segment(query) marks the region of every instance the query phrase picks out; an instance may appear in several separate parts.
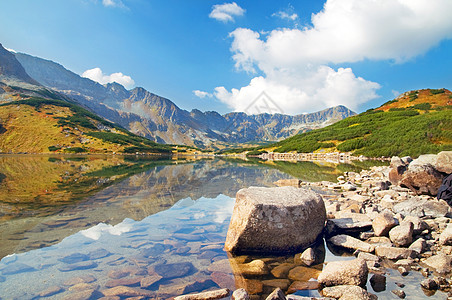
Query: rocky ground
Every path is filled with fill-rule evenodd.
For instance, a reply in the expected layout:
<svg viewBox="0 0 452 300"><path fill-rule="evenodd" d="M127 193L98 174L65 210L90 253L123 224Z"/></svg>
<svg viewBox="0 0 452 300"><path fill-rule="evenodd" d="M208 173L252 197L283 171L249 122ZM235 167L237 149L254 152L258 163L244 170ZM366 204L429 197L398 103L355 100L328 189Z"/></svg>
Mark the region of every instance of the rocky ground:
<svg viewBox="0 0 452 300"><path fill-rule="evenodd" d="M438 200L435 196L445 176L452 173L452 152L443 152L438 155L423 155L417 159L393 157L390 166L376 167L358 173L348 172L338 178L338 182L320 182L312 183L295 180L285 180L275 183L280 186L290 185L315 188L327 191L337 191L323 196L327 214L324 237L330 250L334 248L351 252L357 257L353 260L327 263L317 275L317 281L307 281L300 289L319 289L324 298L301 297L294 295L285 295L296 289L300 281L275 282L279 279L273 279L276 289L265 299L377 299L376 295L367 292L364 288L369 278L373 289L377 292L379 285L385 285L388 268L395 269L404 277L411 272L419 272L425 278L419 284L426 295L432 294L437 290L443 291L448 299L452 299L452 221L452 209L446 201ZM296 269L315 264L317 252L316 248L308 248L289 263L281 263L270 271L274 275L285 268L286 273L296 273ZM231 299L254 299L253 291L248 290L245 283L244 288L234 291ZM394 297L405 298L404 283L397 283L398 288L391 291ZM247 264L255 264L257 269L264 272L268 266L262 260L260 270L257 259ZM215 299L200 294L178 299ZM294 261L298 259L298 267Z"/></svg>

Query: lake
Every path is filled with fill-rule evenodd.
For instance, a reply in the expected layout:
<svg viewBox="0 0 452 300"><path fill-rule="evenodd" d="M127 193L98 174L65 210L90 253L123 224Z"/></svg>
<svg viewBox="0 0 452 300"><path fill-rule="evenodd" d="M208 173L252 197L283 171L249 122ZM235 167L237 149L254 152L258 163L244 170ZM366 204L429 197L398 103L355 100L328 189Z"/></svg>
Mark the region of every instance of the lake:
<svg viewBox="0 0 452 300"><path fill-rule="evenodd" d="M357 171L369 166L369 162L337 165L331 163L295 162L274 162L208 159L180 159L109 156L0 156L0 299L97 299L107 295L141 296L151 299L167 299L178 295L211 289L244 287L255 294L253 299L262 299L278 285L287 289L296 282L305 282L316 277L322 268L321 262L354 258L329 250L322 241L316 248L322 259L314 268L305 268L297 275L274 275L275 267L297 263L293 254L279 257L232 256L222 251L237 190L251 186L274 186L274 181L296 177L306 181L333 181L345 171ZM368 290L377 294L380 299L393 299L391 292L399 281L414 287L405 290L409 299L421 299L426 298L419 286L422 276L415 271L404 277L389 268L385 288L368 285ZM267 273L258 275L247 273L246 264L256 259L262 259L268 267ZM297 295L319 296L318 290L298 290ZM444 299L446 294L438 293L431 299Z"/></svg>

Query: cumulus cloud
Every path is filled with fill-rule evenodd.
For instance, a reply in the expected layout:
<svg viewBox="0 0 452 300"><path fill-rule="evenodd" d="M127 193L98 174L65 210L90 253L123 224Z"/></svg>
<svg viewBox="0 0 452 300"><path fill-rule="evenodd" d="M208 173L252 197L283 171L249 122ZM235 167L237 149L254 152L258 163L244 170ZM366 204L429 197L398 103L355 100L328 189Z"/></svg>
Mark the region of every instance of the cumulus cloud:
<svg viewBox="0 0 452 300"><path fill-rule="evenodd" d="M129 76L125 75L121 72L113 73L109 75L104 74L102 70L99 68L95 68L87 70L80 76L87 78L88 78L101 84L111 83L115 82L120 84L127 88L128 89L133 88L135 84L134 80Z"/></svg>
<svg viewBox="0 0 452 300"><path fill-rule="evenodd" d="M195 96L196 96L202 99L207 98L212 98L213 96L213 94L203 91L199 90L194 90L193 92Z"/></svg>
<svg viewBox="0 0 452 300"><path fill-rule="evenodd" d="M236 69L252 73L263 74L251 80L248 86L228 91L222 87L215 89L215 96L235 110L241 110L260 93L264 90L268 95L276 100L287 113L298 113L315 107L324 108L331 105L345 104L354 109L360 104L377 97L378 84L356 76L350 68L332 69L332 64L343 64L368 60L388 60L398 63L402 63L426 52L444 39L452 38L452 20L449 13L452 9L452 0L379 0L327 0L322 11L312 15L312 26L300 29L277 29L265 34L245 28L239 28L230 33L232 40L231 50Z"/></svg>
<svg viewBox="0 0 452 300"><path fill-rule="evenodd" d="M245 11L246 10L242 8L234 2L230 3L228 3L213 5L211 13L210 12L209 17L226 23L226 22L233 21L235 16L240 16L244 15Z"/></svg>

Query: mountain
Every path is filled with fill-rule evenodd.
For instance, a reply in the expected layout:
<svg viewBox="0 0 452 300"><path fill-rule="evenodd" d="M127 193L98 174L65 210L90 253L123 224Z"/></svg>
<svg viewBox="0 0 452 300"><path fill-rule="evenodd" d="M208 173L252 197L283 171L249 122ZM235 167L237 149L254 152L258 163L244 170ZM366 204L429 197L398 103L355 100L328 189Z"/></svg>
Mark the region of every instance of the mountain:
<svg viewBox="0 0 452 300"><path fill-rule="evenodd" d="M172 146L159 144L132 133L117 125L105 120L94 113L76 104L70 98L43 86L29 75L13 54L3 48L0 43L0 153L48 153L53 152L76 153L86 152L95 153L133 153L138 152L170 154L173 150Z"/></svg>
<svg viewBox="0 0 452 300"><path fill-rule="evenodd" d="M219 149L242 143L275 141L288 137L297 133L323 127L334 122L355 114L347 108L340 106L311 114L293 116L278 114L270 114L248 115L244 113L230 113L222 116L216 112L202 112L195 109L190 112L181 109L170 100L151 93L140 87L127 91L122 85L115 83L102 85L73 73L57 63L21 53L15 53L16 58L22 65L30 76L54 91L65 95L75 100L101 116L124 127L134 133L160 143L177 144L183 144L202 148Z"/></svg>
<svg viewBox="0 0 452 300"><path fill-rule="evenodd" d="M264 151L285 152L290 152L294 151L302 153L328 151L352 152L356 155L362 155L370 157L378 157L383 156L390 157L395 155L404 156L416 156L427 153L436 153L447 150L452 150L452 93L446 89L425 89L407 92L375 109L372 109L358 115L347 118L324 128L297 135L266 147L261 147L253 151L254 155Z"/></svg>

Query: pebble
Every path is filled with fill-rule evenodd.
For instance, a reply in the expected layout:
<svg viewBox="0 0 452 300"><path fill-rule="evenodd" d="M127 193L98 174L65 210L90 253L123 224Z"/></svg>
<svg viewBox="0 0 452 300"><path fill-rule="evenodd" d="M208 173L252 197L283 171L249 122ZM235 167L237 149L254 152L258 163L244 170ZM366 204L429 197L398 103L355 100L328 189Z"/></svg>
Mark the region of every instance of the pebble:
<svg viewBox="0 0 452 300"><path fill-rule="evenodd" d="M391 292L400 298L403 299L407 296L406 295L404 291L399 289L394 289L396 290L392 290Z"/></svg>

